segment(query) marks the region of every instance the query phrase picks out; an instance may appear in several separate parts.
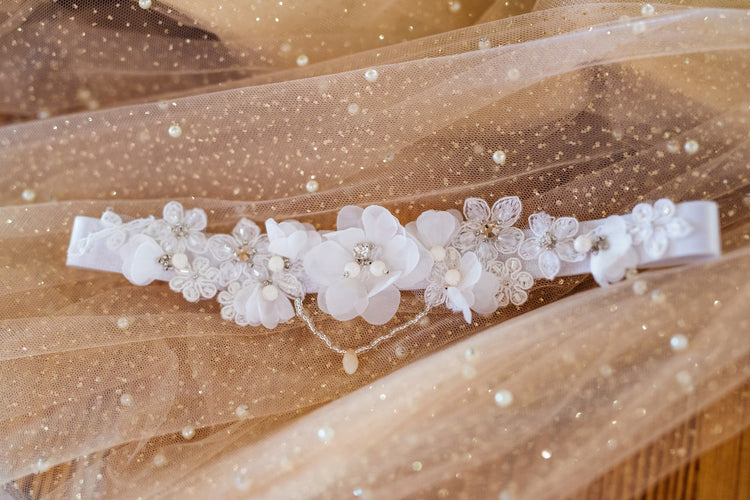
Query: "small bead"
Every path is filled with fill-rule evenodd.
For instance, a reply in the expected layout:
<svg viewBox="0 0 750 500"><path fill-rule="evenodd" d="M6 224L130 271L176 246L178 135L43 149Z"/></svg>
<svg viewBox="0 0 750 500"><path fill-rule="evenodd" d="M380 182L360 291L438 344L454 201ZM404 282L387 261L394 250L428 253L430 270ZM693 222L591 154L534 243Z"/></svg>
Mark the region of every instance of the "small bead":
<svg viewBox="0 0 750 500"><path fill-rule="evenodd" d="M159 453L160 454L156 454L153 458L153 462L155 466L160 467L166 464L167 461L165 456L163 454Z"/></svg>
<svg viewBox="0 0 750 500"><path fill-rule="evenodd" d="M689 140L685 142L684 147L684 151L689 154L694 154L698 152L699 148L699 143L694 140Z"/></svg>
<svg viewBox="0 0 750 500"><path fill-rule="evenodd" d="M344 276L350 278L356 278L360 273L361 269L359 265L355 262L348 262L344 267Z"/></svg>
<svg viewBox="0 0 750 500"><path fill-rule="evenodd" d="M195 435L195 429L191 426L187 426L183 427L181 431L181 434L184 439L188 440L192 439Z"/></svg>
<svg viewBox="0 0 750 500"><path fill-rule="evenodd" d="M377 277L380 277L388 273L387 267L385 263L381 260L375 260L370 266L370 273Z"/></svg>
<svg viewBox="0 0 750 500"><path fill-rule="evenodd" d="M632 32L637 35L644 33L646 30L646 26L645 22L641 21L638 21L633 24L632 28Z"/></svg>
<svg viewBox="0 0 750 500"><path fill-rule="evenodd" d="M444 247L439 245L435 245L430 249L430 253L436 262L441 262L445 259L446 255L446 251Z"/></svg>
<svg viewBox="0 0 750 500"><path fill-rule="evenodd" d="M517 81L520 77L520 71L516 68L512 68L508 70L507 75L508 80L513 81Z"/></svg>
<svg viewBox="0 0 750 500"><path fill-rule="evenodd" d="M24 189L22 193L22 198L24 201L31 202L35 200L36 194L34 190L30 189Z"/></svg>
<svg viewBox="0 0 750 500"><path fill-rule="evenodd" d="M285 267L284 259L281 256L275 255L269 259L268 264L268 268L270 271L275 273L283 271Z"/></svg>
<svg viewBox="0 0 750 500"><path fill-rule="evenodd" d="M547 460L551 458L551 452L545 449L546 450L542 450L541 455L545 460Z"/></svg>
<svg viewBox="0 0 750 500"><path fill-rule="evenodd" d="M688 347L689 342L686 336L681 334L676 334L670 338L670 344L671 348L675 351L682 351Z"/></svg>
<svg viewBox="0 0 750 500"><path fill-rule="evenodd" d="M345 353L342 360L344 370L347 374L351 375L355 373L358 369L359 361L357 356L355 352L350 350Z"/></svg>
<svg viewBox="0 0 750 500"><path fill-rule="evenodd" d="M647 291L648 288L646 282L642 280L636 280L633 284L632 288L633 288L634 293L637 295L644 295Z"/></svg>
<svg viewBox="0 0 750 500"><path fill-rule="evenodd" d="M666 144L666 148L669 153L673 153L674 154L679 153L680 149L680 147L678 141L674 139L670 139Z"/></svg>
<svg viewBox="0 0 750 500"><path fill-rule="evenodd" d="M128 328L130 324L130 322L128 318L124 316L121 317L117 319L117 327L124 330Z"/></svg>
<svg viewBox="0 0 750 500"><path fill-rule="evenodd" d="M641 10L641 14L648 17L652 16L655 14L655 10L654 6L648 3L647 3L642 6Z"/></svg>
<svg viewBox="0 0 750 500"><path fill-rule="evenodd" d="M492 158L495 163L500 165L504 165L506 161L506 154L503 150L498 150L493 153Z"/></svg>
<svg viewBox="0 0 750 500"><path fill-rule="evenodd" d="M188 258L186 254L182 253L175 253L172 257L171 261L173 266L179 270L186 270L189 266Z"/></svg>
<svg viewBox="0 0 750 500"><path fill-rule="evenodd" d="M379 76L377 70L373 68L369 68L364 74L366 80L371 83L375 82Z"/></svg>
<svg viewBox="0 0 750 500"><path fill-rule="evenodd" d="M133 402L134 402L133 398L130 394L126 393L120 396L120 404L127 407L132 406Z"/></svg>
<svg viewBox="0 0 750 500"><path fill-rule="evenodd" d="M240 418L244 418L247 415L248 411L248 406L243 404L236 407L235 412L236 416Z"/></svg>
<svg viewBox="0 0 750 500"><path fill-rule="evenodd" d="M150 0L139 0L138 3L140 8L144 9L148 9L151 8L152 4L152 1Z"/></svg>
<svg viewBox="0 0 750 500"><path fill-rule="evenodd" d="M579 235L574 241L574 248L576 252L581 253L586 253L590 251L593 245L592 239L587 235Z"/></svg>
<svg viewBox="0 0 750 500"><path fill-rule="evenodd" d="M511 405L513 401L513 394L509 391L504 389L495 393L494 398L496 404L501 407L507 407Z"/></svg>
<svg viewBox="0 0 750 500"><path fill-rule="evenodd" d="M302 54L298 56L296 60L296 64L301 67L305 66L308 64L309 60L308 56L304 55L306 54Z"/></svg>
<svg viewBox="0 0 750 500"><path fill-rule="evenodd" d="M180 137L182 133L182 130L179 124L174 123L169 127L168 132L171 137L176 138Z"/></svg>
<svg viewBox="0 0 750 500"><path fill-rule="evenodd" d="M317 192L319 188L319 184L317 180L313 179L311 179L306 183L305 187L307 191L307 192L312 193Z"/></svg>
<svg viewBox="0 0 750 500"><path fill-rule="evenodd" d="M263 287L261 293L263 299L270 302L276 300L279 296L279 290L274 284L270 284Z"/></svg>
<svg viewBox="0 0 750 500"><path fill-rule="evenodd" d="M330 442L332 438L333 438L335 434L333 429L329 427L322 427L317 430L317 435L320 440L324 442Z"/></svg>
<svg viewBox="0 0 750 500"><path fill-rule="evenodd" d="M450 286L457 286L461 281L462 277L460 271L456 269L449 269L445 274L444 278L447 285Z"/></svg>
<svg viewBox="0 0 750 500"><path fill-rule="evenodd" d="M481 50L487 49L491 47L491 41L486 37L481 37L478 41L478 48Z"/></svg>
<svg viewBox="0 0 750 500"><path fill-rule="evenodd" d="M350 115L355 115L359 113L360 109L359 105L356 103L352 103L348 105L347 110Z"/></svg>
<svg viewBox="0 0 750 500"><path fill-rule="evenodd" d="M457 12L461 9L461 5L459 1L454 0L450 2L449 3L449 8L451 12Z"/></svg>

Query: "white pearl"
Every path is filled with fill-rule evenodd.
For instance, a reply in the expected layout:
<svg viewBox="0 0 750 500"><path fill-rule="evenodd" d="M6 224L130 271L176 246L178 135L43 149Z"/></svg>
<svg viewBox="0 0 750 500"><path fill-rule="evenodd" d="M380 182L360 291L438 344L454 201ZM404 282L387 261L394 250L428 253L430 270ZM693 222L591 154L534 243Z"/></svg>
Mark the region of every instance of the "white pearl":
<svg viewBox="0 0 750 500"><path fill-rule="evenodd" d="M370 266L370 271L374 276L379 277L384 275L388 273L386 265L382 260L375 260Z"/></svg>
<svg viewBox="0 0 750 500"><path fill-rule="evenodd" d="M516 68L512 68L508 70L507 75L508 80L513 81L517 81L520 77L520 71Z"/></svg>
<svg viewBox="0 0 750 500"><path fill-rule="evenodd" d="M491 41L486 37L481 37L478 41L478 48L481 50L487 49L491 47Z"/></svg>
<svg viewBox="0 0 750 500"><path fill-rule="evenodd" d="M633 24L632 28L632 32L637 35L640 34L644 33L646 30L646 26L645 22L641 21L638 21Z"/></svg>
<svg viewBox="0 0 750 500"><path fill-rule="evenodd" d="M345 353L342 360L344 370L347 374L352 375L357 371L359 363L358 358L355 352L350 350Z"/></svg>
<svg viewBox="0 0 750 500"><path fill-rule="evenodd" d="M445 259L446 255L446 251L444 247L439 245L435 245L437 246L433 246L430 250L430 253L435 261L437 262L441 262Z"/></svg>
<svg viewBox="0 0 750 500"><path fill-rule="evenodd" d="M586 253L592 249L593 243L592 239L586 235L579 235L574 241L574 248L576 252L581 253Z"/></svg>
<svg viewBox="0 0 750 500"><path fill-rule="evenodd" d="M297 58L296 62L298 66L302 67L307 65L309 61L309 57L304 54L300 54Z"/></svg>
<svg viewBox="0 0 750 500"><path fill-rule="evenodd" d="M506 154L503 150L498 150L493 153L492 158L495 163L500 165L504 165L506 161Z"/></svg>
<svg viewBox="0 0 750 500"><path fill-rule="evenodd" d="M155 466L160 467L167 463L166 462L166 457L162 454L158 454L153 457L153 462Z"/></svg>
<svg viewBox="0 0 750 500"><path fill-rule="evenodd" d="M689 154L695 154L699 149L699 143L694 140L689 140L685 142L684 147L685 152Z"/></svg>
<svg viewBox="0 0 750 500"><path fill-rule="evenodd" d="M188 256L183 253L175 253L172 257L172 264L176 269L181 270L186 270L188 267Z"/></svg>
<svg viewBox="0 0 750 500"><path fill-rule="evenodd" d="M117 324L118 328L123 329L123 330L128 328L130 324L130 322L128 318L124 316L123 316L119 318L118 317Z"/></svg>
<svg viewBox="0 0 750 500"><path fill-rule="evenodd" d="M268 264L268 269L274 273L283 271L285 266L284 260L281 256L275 255L269 259Z"/></svg>
<svg viewBox="0 0 750 500"><path fill-rule="evenodd" d="M181 128L179 124L173 123L175 124L170 125L169 129L168 130L169 135L174 138L177 138L181 136L182 132Z"/></svg>
<svg viewBox="0 0 750 500"><path fill-rule="evenodd" d="M513 395L510 391L503 389L494 394L494 399L496 404L501 407L507 407L512 404L513 400Z"/></svg>
<svg viewBox="0 0 750 500"><path fill-rule="evenodd" d="M305 187L308 193L310 193L317 192L319 188L319 184L317 180L313 179L311 179L306 183Z"/></svg>
<svg viewBox="0 0 750 500"><path fill-rule="evenodd" d="M120 395L120 404L127 407L132 405L134 400L133 399L131 395L127 393Z"/></svg>
<svg viewBox="0 0 750 500"><path fill-rule="evenodd" d="M274 284L270 284L263 287L261 291L262 298L267 301L272 301L276 300L279 296L279 290Z"/></svg>
<svg viewBox="0 0 750 500"><path fill-rule="evenodd" d="M451 12L458 12L461 8L461 3L455 0L449 3L449 8Z"/></svg>
<svg viewBox="0 0 750 500"><path fill-rule="evenodd" d="M192 439L195 435L195 429L191 426L187 426L183 427L181 431L181 434L184 439L188 440Z"/></svg>
<svg viewBox="0 0 750 500"><path fill-rule="evenodd" d="M648 3L647 3L642 6L641 13L644 16L648 16L646 17L652 16L655 14L655 10L654 6Z"/></svg>
<svg viewBox="0 0 750 500"><path fill-rule="evenodd" d="M377 70L373 68L369 68L364 74L366 80L371 83L375 82L379 76Z"/></svg>
<svg viewBox="0 0 750 500"><path fill-rule="evenodd" d="M350 115L355 115L359 113L360 109L359 105L356 103L352 103L348 105L347 110Z"/></svg>
<svg viewBox="0 0 750 500"><path fill-rule="evenodd" d="M247 415L248 411L248 406L243 404L236 407L235 412L236 416L240 418L244 418Z"/></svg>
<svg viewBox="0 0 750 500"><path fill-rule="evenodd" d="M145 9L149 9L152 5L152 1L150 0L139 0L138 3L140 8Z"/></svg>
<svg viewBox="0 0 750 500"><path fill-rule="evenodd" d="M451 269L446 272L444 277L446 283L450 286L457 286L461 281L462 277L460 271L456 269Z"/></svg>
<svg viewBox="0 0 750 500"><path fill-rule="evenodd" d="M634 293L637 295L643 295L647 292L648 288L646 282L642 280L636 280L633 284L632 288L633 288Z"/></svg>
<svg viewBox="0 0 750 500"><path fill-rule="evenodd" d="M670 338L670 344L671 348L675 351L680 351L686 349L688 346L689 342L686 336L681 334L676 334Z"/></svg>
<svg viewBox="0 0 750 500"><path fill-rule="evenodd" d="M22 193L22 197L24 201L33 202L36 196L36 192L30 189L25 189Z"/></svg>
<svg viewBox="0 0 750 500"><path fill-rule="evenodd" d="M356 278L360 273L361 268L357 263L352 261L345 264L344 269L344 276L350 278Z"/></svg>

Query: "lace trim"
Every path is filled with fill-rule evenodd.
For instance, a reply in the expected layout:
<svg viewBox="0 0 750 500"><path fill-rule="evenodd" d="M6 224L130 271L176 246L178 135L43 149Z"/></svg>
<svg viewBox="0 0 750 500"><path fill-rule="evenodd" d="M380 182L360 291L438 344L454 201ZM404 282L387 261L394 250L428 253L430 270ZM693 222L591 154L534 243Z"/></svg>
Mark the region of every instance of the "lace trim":
<svg viewBox="0 0 750 500"><path fill-rule="evenodd" d="M677 205L666 199L636 205L631 214L582 223L571 217L554 217L542 211L529 216L529 230L515 227L523 209L519 197L503 197L491 205L479 198L466 199L463 212L428 210L404 227L386 208L345 206L338 215L337 231L318 231L311 225L292 220L279 222L268 218L265 235L253 221L242 218L230 234L206 234L207 215L200 207L186 210L176 200L166 204L161 220L153 217L126 222L108 209L100 219L76 217L68 255L68 265L122 273L133 284L146 285L155 280L169 281L169 287L190 302L216 297L222 306L221 317L239 325L264 326L270 329L297 316L331 349L343 355L346 373L355 373L359 355L425 317L430 309L443 306L471 321L472 313L489 314L501 307L523 305L535 280L590 272L601 287L623 279L630 269L688 263L719 256L718 208L710 201L687 202ZM301 304L308 293L317 293L319 308L341 322L359 317L374 325L386 324L397 313L402 290L424 290L425 311L365 346L349 351L334 345L325 334L317 329Z"/></svg>

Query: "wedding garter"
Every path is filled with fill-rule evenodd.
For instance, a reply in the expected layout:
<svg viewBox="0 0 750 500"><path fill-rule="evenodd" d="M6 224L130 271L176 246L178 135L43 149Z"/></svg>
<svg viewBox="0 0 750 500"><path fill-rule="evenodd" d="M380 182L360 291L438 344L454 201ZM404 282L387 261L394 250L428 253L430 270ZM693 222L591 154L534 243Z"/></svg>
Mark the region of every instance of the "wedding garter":
<svg viewBox="0 0 750 500"><path fill-rule="evenodd" d="M404 227L386 208L346 206L338 214L336 231L318 231L311 224L267 219L265 235L253 221L242 218L230 234L206 234L207 216L201 208L186 210L176 200L166 204L161 220L153 217L126 221L109 209L100 219L78 216L74 222L67 262L69 266L122 273L133 285L147 285L155 280L169 281L169 287L190 302L217 297L223 319L239 324L272 328L297 316L332 350L342 355L345 372L353 375L359 364L357 356L418 322L434 307L444 306L471 321L472 313L489 314L503 306L524 304L535 280L590 273L601 287L623 279L629 270L692 263L719 257L720 249L718 205L709 201L694 201L675 204L667 199L636 205L630 214L580 222L574 217L555 217L540 211L529 216L529 230L515 227L523 209L519 197L501 197L491 207L481 198L467 198L462 212L428 210ZM422 290L425 306L419 314L366 345L353 349L340 348L315 326L302 304L305 295L316 293L319 309L341 322L360 317L370 324L381 325L395 317L403 290Z"/></svg>

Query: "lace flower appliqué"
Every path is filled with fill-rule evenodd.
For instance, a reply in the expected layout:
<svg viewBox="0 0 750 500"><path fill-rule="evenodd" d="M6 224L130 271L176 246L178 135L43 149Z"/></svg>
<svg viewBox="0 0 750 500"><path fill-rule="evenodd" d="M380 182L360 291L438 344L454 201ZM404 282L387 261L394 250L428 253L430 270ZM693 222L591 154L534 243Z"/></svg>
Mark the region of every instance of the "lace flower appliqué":
<svg viewBox="0 0 750 500"><path fill-rule="evenodd" d="M169 282L169 288L176 292L181 292L185 299L191 302L197 302L200 298L208 299L214 297L217 292L217 286L218 270L210 265L209 259L202 257L196 257L191 263L187 263L185 267L177 271L177 273Z"/></svg>
<svg viewBox="0 0 750 500"><path fill-rule="evenodd" d="M457 237L457 247L463 251L475 251L482 261L488 262L496 258L501 254L512 254L516 252L524 238L523 231L513 226L519 218L522 210L522 203L518 197L512 196L502 198L496 201L491 208L484 199L474 198L467 199L464 204L464 214L466 221L462 224Z"/></svg>
<svg viewBox="0 0 750 500"><path fill-rule="evenodd" d="M161 245L165 252L170 254L177 253L184 253L188 250L197 253L203 253L206 248L206 237L204 231L207 225L206 213L201 209L197 208L191 209L185 212L182 205L175 201L171 201L164 206L163 213L163 219L157 220L151 225L148 231Z"/></svg>
<svg viewBox="0 0 750 500"><path fill-rule="evenodd" d="M257 272L253 273L254 267L260 255L267 253L268 241L266 235L261 235L259 227L252 221L242 218L235 226L231 235L221 234L211 236L208 240L208 248L213 256L220 262L219 282L222 286L226 286L233 281L241 281L245 278L257 277Z"/></svg>
<svg viewBox="0 0 750 500"><path fill-rule="evenodd" d="M666 252L669 244L669 240L684 237L691 233L692 228L688 222L681 218L676 216L676 208L673 202L667 199L660 199L653 204L641 203L635 206L632 212L632 224L631 233L634 245L642 244L645 252L651 259L660 259Z"/></svg>
<svg viewBox="0 0 750 500"><path fill-rule="evenodd" d="M538 266L545 279L553 280L560 270L560 261L577 262L584 259L586 255L576 251L574 247L574 238L578 232L579 224L575 218L569 217L553 217L544 212L540 212L530 215L529 224L534 236L525 240L520 246L518 253L520 257L526 260L538 259Z"/></svg>
<svg viewBox="0 0 750 500"><path fill-rule="evenodd" d="M496 296L497 304L501 307L507 306L510 302L514 305L519 306L526 302L528 298L527 291L533 286L534 282L532 275L529 272L523 271L521 260L515 257L511 257L505 261L497 261L493 263L490 269L499 279L499 287Z"/></svg>

